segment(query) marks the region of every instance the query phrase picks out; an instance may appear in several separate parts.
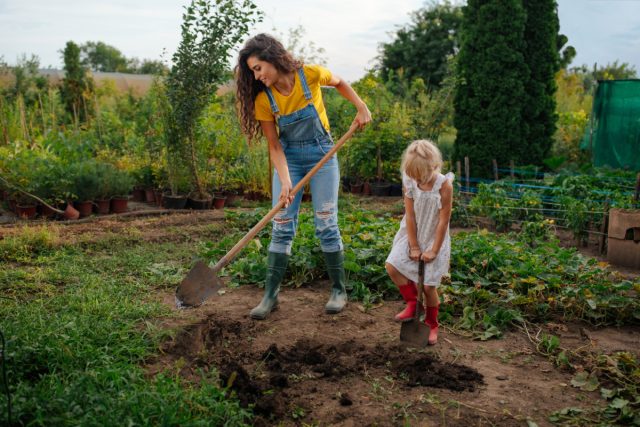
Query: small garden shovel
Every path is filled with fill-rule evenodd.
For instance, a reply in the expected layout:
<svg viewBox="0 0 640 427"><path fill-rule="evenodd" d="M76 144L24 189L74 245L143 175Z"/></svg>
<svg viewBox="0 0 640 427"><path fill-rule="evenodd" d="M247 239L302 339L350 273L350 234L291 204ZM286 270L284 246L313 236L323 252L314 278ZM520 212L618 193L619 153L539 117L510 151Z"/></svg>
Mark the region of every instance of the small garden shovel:
<svg viewBox="0 0 640 427"><path fill-rule="evenodd" d="M430 327L420 320L420 315L423 311L423 305L421 296L424 294L424 271L425 265L424 261L420 258L419 265L418 294L416 307L414 317L409 322L402 323L400 335L400 340L414 345L417 347L426 347L428 344L428 340L430 331Z"/></svg>
<svg viewBox="0 0 640 427"><path fill-rule="evenodd" d="M219 271L231 262L234 258L257 234L284 207L285 201L279 201L232 249L211 268L203 261L197 261L191 270L179 285L176 291L176 303L179 308L194 307L201 305L205 300L221 288L222 284L217 275ZM354 122L349 129L342 137L306 175L296 185L289 194L294 195L304 187L317 172L344 144L358 128L357 124Z"/></svg>

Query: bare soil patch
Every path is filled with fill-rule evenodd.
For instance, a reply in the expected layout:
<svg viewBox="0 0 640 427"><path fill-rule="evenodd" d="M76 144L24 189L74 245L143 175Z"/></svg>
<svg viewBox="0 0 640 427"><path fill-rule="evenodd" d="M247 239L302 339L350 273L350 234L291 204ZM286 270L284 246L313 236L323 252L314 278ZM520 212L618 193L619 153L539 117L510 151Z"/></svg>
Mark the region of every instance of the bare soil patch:
<svg viewBox="0 0 640 427"><path fill-rule="evenodd" d="M198 370L217 371L222 387L228 387L243 404L254 408L257 425L298 425L306 424L357 426L366 425L440 425L444 426L521 425L529 418L541 426L550 425L546 419L552 412L569 407L601 404L598 393L585 393L571 387L572 373L558 369L546 358L539 355L524 333L508 332L504 338L485 342L475 341L442 328L440 341L436 346L420 349L406 347L399 341L400 325L391 320L404 303L398 301L388 301L378 308L365 313L359 303L350 303L344 312L333 316L324 314L323 308L330 291L328 281L318 281L307 287L281 290L279 308L265 321L252 321L247 314L261 298L262 290L252 286L225 289L224 294L213 297L197 310L176 311L177 317L163 326L177 330L175 338L164 345L162 355L147 364L149 375L168 369L190 379L198 379ZM600 349L609 344L594 337L616 335L620 342L631 343L638 332L611 328L590 331L592 338L580 333L580 325L565 325L566 346ZM165 292L163 302L174 308L174 295ZM544 330L551 333L554 324Z"/></svg>

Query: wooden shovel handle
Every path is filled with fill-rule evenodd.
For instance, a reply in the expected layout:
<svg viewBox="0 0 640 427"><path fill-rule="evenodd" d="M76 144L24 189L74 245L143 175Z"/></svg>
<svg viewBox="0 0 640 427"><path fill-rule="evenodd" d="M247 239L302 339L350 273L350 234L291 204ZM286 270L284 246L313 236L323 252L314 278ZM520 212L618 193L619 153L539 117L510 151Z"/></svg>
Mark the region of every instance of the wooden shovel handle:
<svg viewBox="0 0 640 427"><path fill-rule="evenodd" d="M417 293L418 291L416 308L414 314L414 318L417 322L419 319L420 308L422 305L422 297L424 293L424 274L425 264L424 260L420 257L419 264L419 271L418 275L419 277L417 285L418 288Z"/></svg>
<svg viewBox="0 0 640 427"><path fill-rule="evenodd" d="M280 210L284 207L285 201L281 199L236 245L223 256L213 268L214 271L219 271L232 261L239 252L256 236L258 232L262 230L267 223L271 221ZM289 194L294 195L303 188L323 165L336 153L353 134L359 126L354 122L349 129L330 150L296 185Z"/></svg>

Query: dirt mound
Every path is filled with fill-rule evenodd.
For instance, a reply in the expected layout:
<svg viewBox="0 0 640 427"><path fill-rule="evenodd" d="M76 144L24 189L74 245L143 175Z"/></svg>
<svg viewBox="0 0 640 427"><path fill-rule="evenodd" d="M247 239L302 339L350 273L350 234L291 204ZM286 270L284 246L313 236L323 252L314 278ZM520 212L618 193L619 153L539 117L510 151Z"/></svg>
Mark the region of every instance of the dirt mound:
<svg viewBox="0 0 640 427"><path fill-rule="evenodd" d="M165 354L174 360L183 359L196 366L217 369L221 386L231 390L244 407L252 407L257 417L256 424L270 423L301 418L311 411L306 401L309 394L319 393L329 400L336 400L341 407L350 407L362 392L359 388L352 389L349 384L356 383L366 383L367 379L384 377L403 388L428 387L452 390L458 392L476 390L477 386L483 384L483 377L475 369L459 364L441 362L430 350L411 350L397 343L373 346L351 339L329 343L322 342L313 338L300 338L290 345L271 342L265 349L245 345L258 327L252 320L240 321L212 315L207 321L191 326L181 333L165 350ZM327 390L333 390L327 397Z"/></svg>

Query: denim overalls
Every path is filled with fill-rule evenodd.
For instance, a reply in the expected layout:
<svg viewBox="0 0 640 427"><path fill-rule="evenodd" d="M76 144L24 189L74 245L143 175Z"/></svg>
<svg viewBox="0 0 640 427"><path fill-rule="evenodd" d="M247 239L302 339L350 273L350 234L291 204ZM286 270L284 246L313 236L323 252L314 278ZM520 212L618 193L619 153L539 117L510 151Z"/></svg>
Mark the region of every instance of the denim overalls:
<svg viewBox="0 0 640 427"><path fill-rule="evenodd" d="M286 159L293 188L308 173L333 146L331 137L323 125L312 101L312 96L302 68L299 68L298 74L305 98L308 102L307 106L290 114L279 116L279 109L270 88L266 90L272 112L276 119L279 130L279 137ZM336 252L344 250L337 222L337 207L339 184L339 169L337 157L335 154L311 179L310 183L314 213L316 235L320 240L322 252ZM297 230L298 213L302 195L300 190L288 208L283 208L273 220L272 237L268 251L290 255L292 242ZM281 186L277 172L274 168L272 187L272 206L278 204Z"/></svg>

